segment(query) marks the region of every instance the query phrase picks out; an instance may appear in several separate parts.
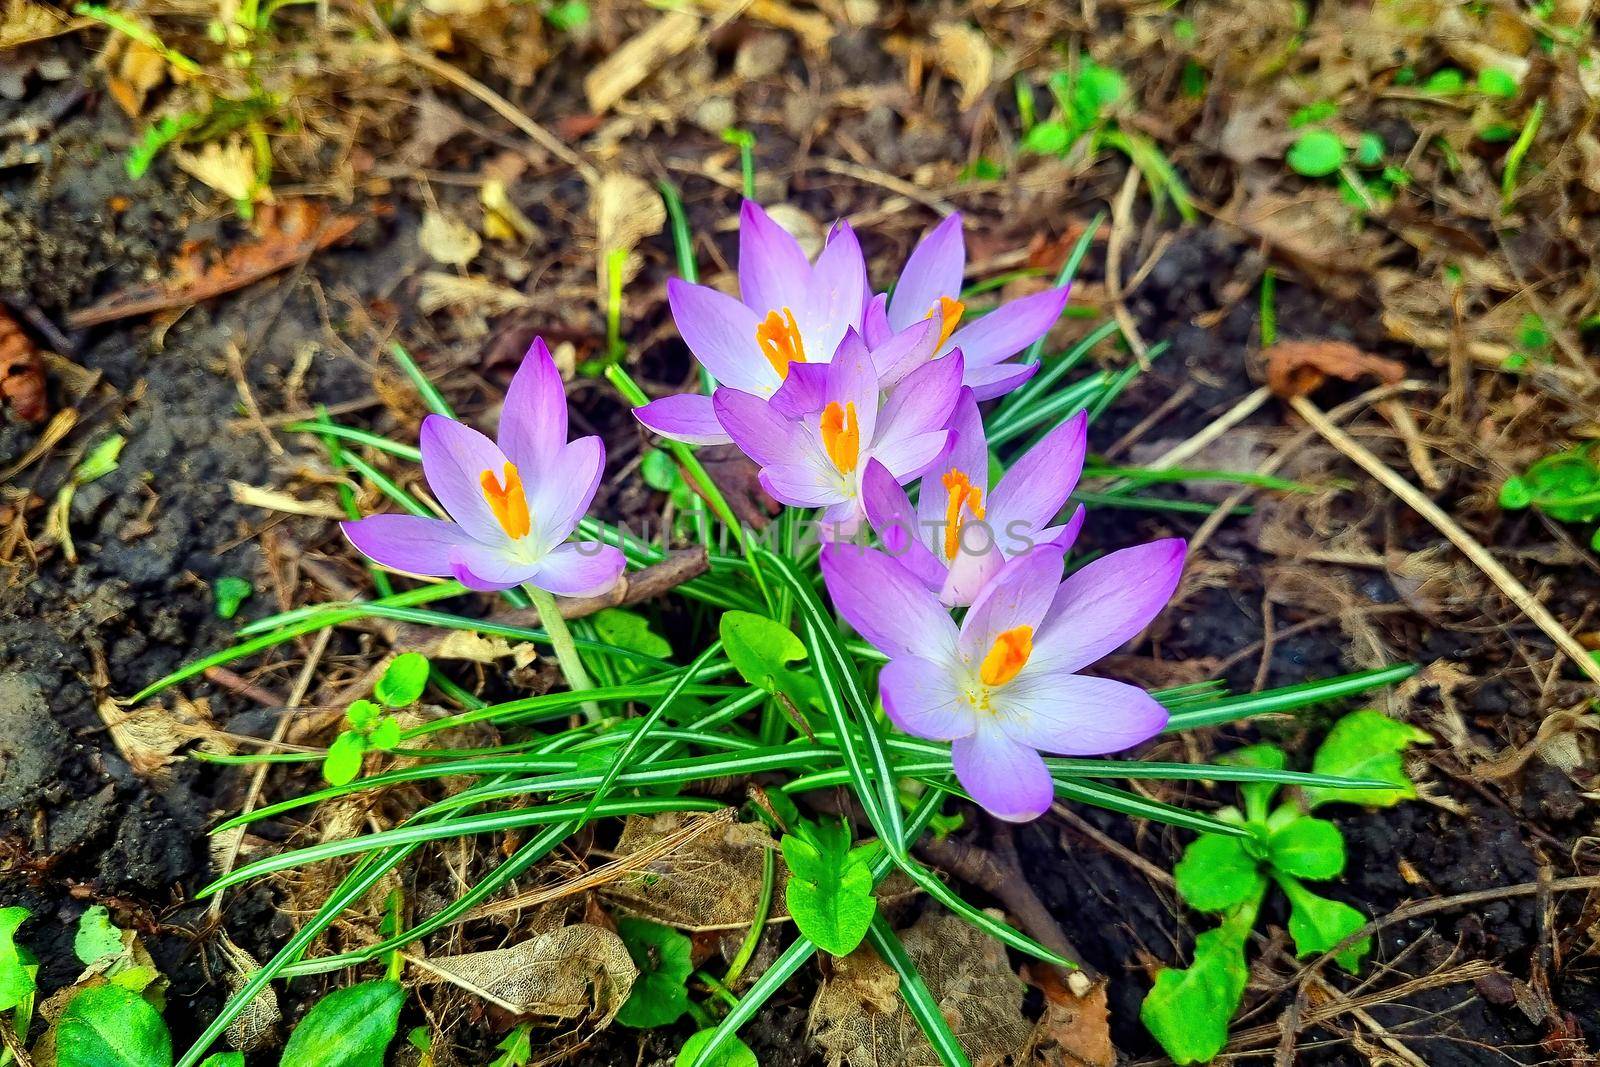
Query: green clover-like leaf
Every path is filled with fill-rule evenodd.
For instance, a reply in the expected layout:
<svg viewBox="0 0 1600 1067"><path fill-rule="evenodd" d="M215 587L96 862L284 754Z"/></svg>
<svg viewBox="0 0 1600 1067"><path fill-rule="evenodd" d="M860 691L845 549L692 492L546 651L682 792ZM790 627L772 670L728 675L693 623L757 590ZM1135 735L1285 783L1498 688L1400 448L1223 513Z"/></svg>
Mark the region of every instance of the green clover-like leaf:
<svg viewBox="0 0 1600 1067"><path fill-rule="evenodd" d="M1217 834L1202 834L1187 846L1180 861L1174 869L1176 887L1180 895L1189 906L1201 911L1223 911L1238 905L1260 892L1265 885L1259 859L1249 851L1249 844L1245 839Z"/></svg>
<svg viewBox="0 0 1600 1067"><path fill-rule="evenodd" d="M864 940L876 911L871 869L862 849L852 849L849 830L843 823L829 822L803 824L799 831L785 835L780 845L791 875L785 890L787 906L800 932L834 956L846 956Z"/></svg>
<svg viewBox="0 0 1600 1067"><path fill-rule="evenodd" d="M729 611L722 614L719 630L729 660L747 683L775 694L782 693L800 707L820 702L820 692L814 679L789 668L787 664L807 658L807 650L801 639L786 627L764 616L742 611Z"/></svg>
<svg viewBox="0 0 1600 1067"><path fill-rule="evenodd" d="M156 1009L136 993L110 984L85 989L73 996L55 1025L56 1067L165 1067L172 1063L171 1039L167 1028Z"/></svg>
<svg viewBox="0 0 1600 1067"><path fill-rule="evenodd" d="M1302 957L1326 952L1367 923L1368 917L1350 905L1323 897L1309 890L1295 878L1280 875L1278 881L1291 903L1289 931L1295 943L1297 954ZM1334 960L1352 975L1358 971L1362 960L1371 948L1371 938L1364 938L1337 955Z"/></svg>
<svg viewBox="0 0 1600 1067"><path fill-rule="evenodd" d="M1314 756L1312 770L1319 774L1370 779L1392 783L1391 789L1310 787L1302 791L1310 809L1332 802L1345 802L1371 807L1388 807L1417 796L1416 788L1405 772L1402 754L1411 744L1431 742L1431 737L1423 731L1374 710L1360 710L1346 715L1334 725Z"/></svg>
<svg viewBox="0 0 1600 1067"><path fill-rule="evenodd" d="M1286 155L1285 159L1290 168L1303 176L1316 178L1328 176L1338 171L1346 162L1346 149L1338 135L1326 129L1317 128L1307 130L1299 136Z"/></svg>
<svg viewBox="0 0 1600 1067"><path fill-rule="evenodd" d="M356 731L347 731L339 734L330 747L322 765L323 776L332 785L343 785L349 783L360 773L363 756L367 748L366 735Z"/></svg>
<svg viewBox="0 0 1600 1067"><path fill-rule="evenodd" d="M35 969L15 941L16 930L31 915L27 908L17 906L0 908L0 1011L12 1009L33 993L36 987L34 977Z"/></svg>
<svg viewBox="0 0 1600 1067"><path fill-rule="evenodd" d="M1323 880L1337 877L1342 873L1346 859L1344 839L1337 826L1328 820L1301 815L1289 809L1296 816L1271 831L1267 840L1267 861L1278 871L1303 878Z"/></svg>
<svg viewBox="0 0 1600 1067"><path fill-rule="evenodd" d="M378 979L334 990L318 1001L296 1027L284 1048L279 1067L383 1067L386 1050L397 1034L399 1014L405 999L405 990L398 982Z"/></svg>
<svg viewBox="0 0 1600 1067"><path fill-rule="evenodd" d="M1228 1022L1240 1005L1248 976L1243 944L1256 910L1250 907L1246 916L1197 936L1192 966L1183 969L1169 968L1160 971L1140 1010L1140 1019L1176 1064L1206 1063L1212 1060L1227 1042Z"/></svg>
<svg viewBox="0 0 1600 1067"><path fill-rule="evenodd" d="M643 1029L671 1025L689 1009L689 1002L686 983L693 969L691 942L687 936L666 926L633 917L625 917L618 921L618 932L640 972L626 1001L616 1016L616 1021L625 1026Z"/></svg>
<svg viewBox="0 0 1600 1067"><path fill-rule="evenodd" d="M394 716L389 715L380 720L367 735L367 747L372 750L379 751L389 751L398 746L401 740L401 732L398 720Z"/></svg>
<svg viewBox="0 0 1600 1067"><path fill-rule="evenodd" d="M395 658L389 665L374 687L374 696L382 703L392 708L404 707L416 702L421 696L426 686L429 674L429 662L422 653L406 652Z"/></svg>
<svg viewBox="0 0 1600 1067"><path fill-rule="evenodd" d="M108 909L103 905L93 905L81 915L74 941L74 952L83 964L91 966L108 956L119 955L123 952L122 932L111 922Z"/></svg>
<svg viewBox="0 0 1600 1067"><path fill-rule="evenodd" d="M1276 770L1284 770L1287 765L1287 758L1282 749L1266 744L1256 744L1219 756L1217 762L1225 765ZM1246 818L1254 823L1266 820L1268 809L1279 788L1276 782L1245 782L1239 784L1239 792L1243 799Z"/></svg>
<svg viewBox="0 0 1600 1067"><path fill-rule="evenodd" d="M687 1067L691 1065L698 1067L760 1067L759 1062L752 1050L735 1036L724 1041L710 1058L703 1061L698 1060L702 1048L706 1046L715 1031L710 1028L695 1033L686 1041L674 1062L675 1067Z"/></svg>

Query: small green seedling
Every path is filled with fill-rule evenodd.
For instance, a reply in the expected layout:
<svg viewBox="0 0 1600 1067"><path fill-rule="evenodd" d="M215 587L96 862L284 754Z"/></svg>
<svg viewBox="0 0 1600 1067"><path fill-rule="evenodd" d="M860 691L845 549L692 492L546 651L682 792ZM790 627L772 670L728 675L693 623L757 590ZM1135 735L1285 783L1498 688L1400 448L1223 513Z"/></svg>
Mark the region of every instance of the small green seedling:
<svg viewBox="0 0 1600 1067"><path fill-rule="evenodd" d="M333 742L323 762L323 776L332 785L346 785L359 774L364 756L368 751L391 751L401 742L399 721L391 714L386 714L380 704L392 709L404 708L419 700L426 686L430 670L427 658L419 653L412 652L401 655L391 662L374 687L374 695L379 703L364 699L353 702L346 711L346 727Z"/></svg>
<svg viewBox="0 0 1600 1067"><path fill-rule="evenodd" d="M404 987L396 980L376 980L334 990L317 1002L295 1029L284 1048L279 1067L383 1067L386 1050L396 1036L400 1011L405 999Z"/></svg>
<svg viewBox="0 0 1600 1067"><path fill-rule="evenodd" d="M1532 507L1559 521L1571 523L1590 523L1600 520L1600 443L1592 441L1569 450L1542 458L1533 464L1523 475L1509 479L1502 487L1499 498L1500 506L1508 511ZM1600 527L1597 527L1590 539L1591 548L1600 553Z"/></svg>
<svg viewBox="0 0 1600 1067"><path fill-rule="evenodd" d="M1227 807L1218 817L1251 833L1247 838L1204 834L1191 843L1174 871L1178 893L1191 908L1221 915L1221 926L1198 935L1191 967L1162 969L1141 1009L1142 1021L1176 1063L1208 1062L1226 1045L1228 1023L1240 1005L1248 975L1245 947L1269 887L1276 884L1290 902L1289 932L1300 958L1330 951L1361 928L1369 918L1354 907L1313 893L1304 883L1339 878L1346 864L1345 842L1337 825L1310 813L1328 803L1349 803L1385 808L1417 796L1401 756L1411 744L1430 741L1428 734L1373 710L1352 712L1336 723L1315 754L1312 769L1317 773L1388 783L1388 788L1305 788L1273 807L1280 786L1271 782L1245 782L1238 787L1243 808ZM1255 744L1218 762L1282 771L1288 762L1283 749ZM1354 974L1370 948L1370 939L1362 939L1342 949L1334 960Z"/></svg>
<svg viewBox="0 0 1600 1067"><path fill-rule="evenodd" d="M693 970L691 941L687 936L669 927L635 917L623 917L618 922L618 933L639 971L629 996L616 1016L616 1021L624 1026L645 1029L671 1025L692 1008L686 984Z"/></svg>
<svg viewBox="0 0 1600 1067"><path fill-rule="evenodd" d="M252 583L246 579L234 576L225 576L218 579L213 583L212 590L217 617L224 619L232 619L242 605L254 592Z"/></svg>
<svg viewBox="0 0 1600 1067"><path fill-rule="evenodd" d="M800 932L830 954L843 957L856 949L865 938L876 912L870 857L878 849L876 842L852 847L850 829L843 822L802 820L781 841L782 852L790 873L785 892L788 910Z"/></svg>

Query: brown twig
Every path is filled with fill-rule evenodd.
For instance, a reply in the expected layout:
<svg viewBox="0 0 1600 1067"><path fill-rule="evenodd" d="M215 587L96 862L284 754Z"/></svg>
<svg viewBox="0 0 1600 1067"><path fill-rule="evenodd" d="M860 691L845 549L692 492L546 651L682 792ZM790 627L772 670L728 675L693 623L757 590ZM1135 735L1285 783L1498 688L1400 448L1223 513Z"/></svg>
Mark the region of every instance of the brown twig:
<svg viewBox="0 0 1600 1067"><path fill-rule="evenodd" d="M1577 665L1591 680L1600 683L1600 664L1514 575L1496 560L1489 551L1428 497L1334 423L1307 397L1294 397L1288 403L1317 432L1423 517L1459 549L1533 622L1550 637L1557 647L1575 660Z"/></svg>

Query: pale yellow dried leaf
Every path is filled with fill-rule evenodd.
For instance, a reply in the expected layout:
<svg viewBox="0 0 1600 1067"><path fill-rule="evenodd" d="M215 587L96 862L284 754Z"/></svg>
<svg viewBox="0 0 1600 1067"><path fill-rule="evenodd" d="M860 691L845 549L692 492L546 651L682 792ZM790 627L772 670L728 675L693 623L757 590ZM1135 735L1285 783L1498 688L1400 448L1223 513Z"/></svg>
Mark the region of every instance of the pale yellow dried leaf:
<svg viewBox="0 0 1600 1067"><path fill-rule="evenodd" d="M476 257L482 248L482 240L472 228L455 216L436 211L429 211L424 214L418 237L419 243L424 252L438 262L451 266L464 267Z"/></svg>
<svg viewBox="0 0 1600 1067"><path fill-rule="evenodd" d="M589 211L597 233L598 281L602 292L606 291L608 263L613 252L630 253L623 267L623 281L627 281L639 268L638 258L630 255L643 238L660 232L666 221L665 207L658 192L645 180L634 175L613 171L603 175L592 191Z"/></svg>
<svg viewBox="0 0 1600 1067"><path fill-rule="evenodd" d="M239 503L268 510L319 518L344 519L348 516L339 506L328 501L316 500L301 500L285 492L251 485L237 481L229 481L229 489L233 500Z"/></svg>
<svg viewBox="0 0 1600 1067"><path fill-rule="evenodd" d="M51 8L26 0L8 0L3 14L0 18L0 51L52 37L65 32L69 24L66 18Z"/></svg>
<svg viewBox="0 0 1600 1067"><path fill-rule="evenodd" d="M484 181L480 189L480 202L484 210L483 233L492 240L509 241L532 241L538 234L538 227L510 200L505 181L497 178L491 178Z"/></svg>
<svg viewBox="0 0 1600 1067"><path fill-rule="evenodd" d="M961 89L960 107L964 109L975 105L993 80L995 67L995 51L987 37L978 29L964 22L936 23L932 31L934 39L934 58L942 70L958 83Z"/></svg>
<svg viewBox="0 0 1600 1067"><path fill-rule="evenodd" d="M453 630L444 637L432 653L433 658L463 660L488 664L513 654L512 646L502 638L486 636L462 630Z"/></svg>
<svg viewBox="0 0 1600 1067"><path fill-rule="evenodd" d="M214 141L205 143L198 151L176 150L171 154L178 167L207 186L235 201L250 201L255 199L257 191L255 154L253 149L242 137L233 137L224 142Z"/></svg>
<svg viewBox="0 0 1600 1067"><path fill-rule="evenodd" d="M421 273L418 295L418 307L425 315L448 308L462 309L489 316L493 316L530 305L530 298L517 290L474 276L462 276L444 272L430 271Z"/></svg>
<svg viewBox="0 0 1600 1067"><path fill-rule="evenodd" d="M566 1020L588 1017L597 1028L610 1022L627 998L639 973L623 943L615 933L598 925L580 924L560 928L508 948L428 959L424 979L443 980L475 992L484 993L521 1013Z"/></svg>
<svg viewBox="0 0 1600 1067"><path fill-rule="evenodd" d="M590 111L597 114L607 111L671 58L686 50L700 38L701 19L690 11L680 9L662 13L651 25L616 49L584 78L584 89Z"/></svg>
<svg viewBox="0 0 1600 1067"><path fill-rule="evenodd" d="M748 926L754 917L761 889L764 852L776 846L764 827L756 824L730 823L724 830L707 832L651 862L642 871L626 875L601 889L602 895L623 910L657 922L692 931L739 929ZM679 812L648 816L629 816L614 852L621 856L644 852L664 838L680 831L689 817ZM782 904L787 873L781 862L770 915L778 918L787 913Z"/></svg>

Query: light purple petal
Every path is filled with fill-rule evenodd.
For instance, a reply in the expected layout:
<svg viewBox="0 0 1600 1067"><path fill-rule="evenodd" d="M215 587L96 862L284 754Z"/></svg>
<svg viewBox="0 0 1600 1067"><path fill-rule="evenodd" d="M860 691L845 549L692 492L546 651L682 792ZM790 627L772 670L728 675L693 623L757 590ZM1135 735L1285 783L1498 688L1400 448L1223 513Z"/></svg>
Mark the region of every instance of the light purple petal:
<svg viewBox="0 0 1600 1067"><path fill-rule="evenodd" d="M888 309L890 325L900 331L918 320L927 317L942 297L959 299L965 264L965 255L961 215L953 212L923 238L908 258L893 292Z"/></svg>
<svg viewBox="0 0 1600 1067"><path fill-rule="evenodd" d="M1086 509L1080 503L1066 522L1058 526L1048 528L1038 534L1040 542L1054 545L1065 551L1070 550L1080 533L1086 517Z"/></svg>
<svg viewBox="0 0 1600 1067"><path fill-rule="evenodd" d="M819 540L823 542L854 541L866 516L858 495L851 495L842 500L828 506L818 516Z"/></svg>
<svg viewBox="0 0 1600 1067"><path fill-rule="evenodd" d="M915 323L903 330L874 342L869 335L867 340L882 389L892 389L913 371L928 364L934 355L939 337L939 324L931 319Z"/></svg>
<svg viewBox="0 0 1600 1067"><path fill-rule="evenodd" d="M999 481L988 501L989 516L998 529L1009 529L1015 521L1034 531L1041 530L1058 515L1076 485L1082 470L1086 450L1087 412L1080 413L1055 428L1017 461Z"/></svg>
<svg viewBox="0 0 1600 1067"><path fill-rule="evenodd" d="M785 419L799 419L809 416L815 417L824 408L829 363L791 363L782 386L772 396L771 403L775 412Z"/></svg>
<svg viewBox="0 0 1600 1067"><path fill-rule="evenodd" d="M993 536L984 523L970 521L962 529L956 557L951 562L940 591L941 602L951 606L969 606L994 579L1006 563L1006 557L999 549Z"/></svg>
<svg viewBox="0 0 1600 1067"><path fill-rule="evenodd" d="M884 344L893 336L894 332L889 324L887 314L887 294L872 294L869 285L867 291L862 333L870 348L875 349Z"/></svg>
<svg viewBox="0 0 1600 1067"><path fill-rule="evenodd" d="M905 377L886 399L873 442L875 449L891 446L899 440L947 427L960 394L963 363L961 352L952 353L921 366Z"/></svg>
<svg viewBox="0 0 1600 1067"><path fill-rule="evenodd" d="M431 414L424 419L420 433L423 470L431 492L472 539L489 544L504 544L510 540L495 517L484 494L481 478L484 472L491 472L497 480L503 479L507 458L495 443L477 430L437 414Z"/></svg>
<svg viewBox="0 0 1600 1067"><path fill-rule="evenodd" d="M755 201L745 200L740 211L738 276L742 300L755 314L758 321L768 312L788 308L798 315L812 276L811 264L795 238L780 226Z"/></svg>
<svg viewBox="0 0 1600 1067"><path fill-rule="evenodd" d="M860 445L864 453L874 442L879 415L880 390L872 359L860 334L852 328L846 332L833 361L829 364L824 384L824 403L854 404Z"/></svg>
<svg viewBox="0 0 1600 1067"><path fill-rule="evenodd" d="M928 475L918 501L918 514L925 527L936 531L940 541L948 509L948 491L942 483L943 477L953 470L967 475L970 485L984 491L983 503L987 506L988 452L980 411L970 390L963 388L959 393L949 423L952 433L947 447L928 469Z"/></svg>
<svg viewBox="0 0 1600 1067"><path fill-rule="evenodd" d="M953 660L957 635L956 625L934 594L885 554L850 544L835 544L824 547L819 562L831 600L842 616L871 644L892 658L919 657L947 663Z"/></svg>
<svg viewBox="0 0 1600 1067"><path fill-rule="evenodd" d="M1011 683L992 691L991 699L1001 729L1016 742L1049 753L1073 756L1102 755L1126 750L1161 732L1168 719L1168 711L1139 687L1110 679L1038 670L1031 661Z"/></svg>
<svg viewBox="0 0 1600 1067"><path fill-rule="evenodd" d="M869 521L881 542L885 553L893 558L931 589L937 590L945 584L945 567L932 553L924 540L926 531L922 528L905 492L887 469L875 459L868 461L862 480L862 502Z"/></svg>
<svg viewBox="0 0 1600 1067"><path fill-rule="evenodd" d="M994 724L982 724L974 734L955 740L952 745L952 759L957 778L974 800L996 817L1013 822L1024 822L1036 818L1050 808L1054 793L1053 784L1041 757L1035 750L1013 741Z"/></svg>
<svg viewBox="0 0 1600 1067"><path fill-rule="evenodd" d="M1059 318L1068 298L1068 287L1060 287L1009 302L971 322L958 328L947 344L947 348L960 348L966 355L968 364L973 367L988 366L1002 362L1046 334Z"/></svg>
<svg viewBox="0 0 1600 1067"><path fill-rule="evenodd" d="M794 309L803 334L807 362L830 362L847 329L860 329L864 310L861 296L866 290L865 262L856 236L848 224L842 223L835 228L814 267L804 306Z"/></svg>
<svg viewBox="0 0 1600 1067"><path fill-rule="evenodd" d="M1040 364L1001 363L983 367L967 366L964 376L964 384L971 388L979 401L986 401L1005 395L1029 380L1041 368Z"/></svg>
<svg viewBox="0 0 1600 1067"><path fill-rule="evenodd" d="M973 668L979 666L1000 634L1020 626L1030 626L1037 632L1051 605L1061 575L1063 554L1052 546L1039 546L1007 563L975 599L961 626L961 655Z"/></svg>
<svg viewBox="0 0 1600 1067"><path fill-rule="evenodd" d="M480 591L496 591L517 586L528 580L537 571L539 564L527 562L508 552L506 548L486 545L474 542L459 546L453 551L451 559L451 572L456 579L469 588Z"/></svg>
<svg viewBox="0 0 1600 1067"><path fill-rule="evenodd" d="M937 430L926 433L899 438L887 444L874 447L870 455L879 461L902 483L908 482L927 473L948 443L949 431Z"/></svg>
<svg viewBox="0 0 1600 1067"><path fill-rule="evenodd" d="M797 424L780 416L771 404L755 395L726 387L719 387L713 397L716 417L734 443L752 460L763 468L793 462L803 442L803 436Z"/></svg>
<svg viewBox="0 0 1600 1067"><path fill-rule="evenodd" d="M525 581L554 594L569 597L597 596L610 590L625 569L626 561L621 551L613 546L587 541L559 545L543 558L535 573Z"/></svg>
<svg viewBox="0 0 1600 1067"><path fill-rule="evenodd" d="M448 576L452 573L451 558L453 550L470 539L461 526L446 520L399 514L382 514L340 524L343 531L357 550L383 566L412 574L434 576Z"/></svg>
<svg viewBox="0 0 1600 1067"><path fill-rule="evenodd" d="M851 500L854 495L851 488L840 474L824 461L814 457L810 462L803 461L766 467L761 470L759 480L763 488L778 501L796 507L816 507L836 504Z"/></svg>
<svg viewBox="0 0 1600 1067"><path fill-rule="evenodd" d="M668 281L668 297L675 324L696 359L722 384L768 396L780 383L780 378L759 348L755 332L761 318L743 303L706 286L694 285L675 278Z"/></svg>
<svg viewBox="0 0 1600 1067"><path fill-rule="evenodd" d="M887 717L903 731L917 737L934 740L947 740L971 734L976 728L976 715L964 696L949 663L941 663L917 657L892 659L881 671L879 679L880 694Z"/></svg>
<svg viewBox="0 0 1600 1067"><path fill-rule="evenodd" d="M509 385L501 414L498 435L498 445L517 467L525 483L548 466L566 440L568 425L567 401L561 377L542 337L536 337Z"/></svg>
<svg viewBox="0 0 1600 1067"><path fill-rule="evenodd" d="M531 524L539 544L548 547L564 541L588 511L603 473L605 454L604 442L597 436L576 439L562 448L554 461L550 473L535 485L527 485Z"/></svg>
<svg viewBox="0 0 1600 1067"><path fill-rule="evenodd" d="M660 436L673 440L694 444L704 445L728 443L730 438L717 419L711 397L696 393L683 393L660 398L633 410L634 415L644 426Z"/></svg>
<svg viewBox="0 0 1600 1067"><path fill-rule="evenodd" d="M1181 575L1186 545L1182 539L1166 539L1121 550L1092 561L1066 579L1057 590L1043 625L1036 632L1029 667L1036 665L1051 671L1072 672L1096 661L1132 639L1160 613L1174 593Z"/></svg>

